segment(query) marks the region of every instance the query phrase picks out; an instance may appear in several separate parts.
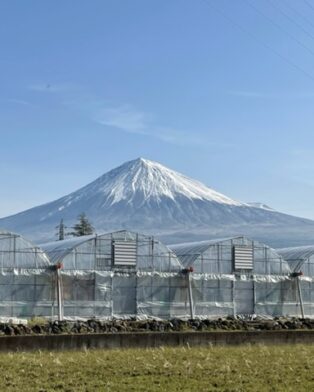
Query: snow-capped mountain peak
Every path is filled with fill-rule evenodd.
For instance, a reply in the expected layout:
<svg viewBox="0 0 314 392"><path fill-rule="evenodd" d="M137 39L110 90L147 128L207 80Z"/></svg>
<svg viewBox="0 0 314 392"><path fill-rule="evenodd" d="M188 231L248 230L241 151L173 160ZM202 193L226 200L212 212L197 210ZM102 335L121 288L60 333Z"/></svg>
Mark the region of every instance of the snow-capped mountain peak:
<svg viewBox="0 0 314 392"><path fill-rule="evenodd" d="M117 168L110 171L86 187L85 191L94 193L98 192L110 200L110 205L124 201L131 202L135 199L141 198L142 202L150 200L160 201L164 198L168 198L175 201L178 196L184 197L193 200L204 200L219 203L238 206L243 204L213 190L195 180L189 178L156 162L141 158L127 162ZM71 195L76 197L75 193Z"/></svg>

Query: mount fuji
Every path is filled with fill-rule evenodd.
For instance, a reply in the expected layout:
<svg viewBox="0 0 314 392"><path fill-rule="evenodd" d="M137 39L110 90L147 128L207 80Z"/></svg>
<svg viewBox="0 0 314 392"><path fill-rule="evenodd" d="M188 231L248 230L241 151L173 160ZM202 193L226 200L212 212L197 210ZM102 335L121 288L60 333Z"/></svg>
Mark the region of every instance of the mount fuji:
<svg viewBox="0 0 314 392"><path fill-rule="evenodd" d="M0 219L0 227L20 233L38 242L55 239L55 228L62 218L68 227L73 226L79 214L84 211L98 233L113 230L128 229L155 235L167 243L197 240L237 235L247 235L274 246L293 246L314 243L314 221L281 213L274 210L262 203L243 203L232 199L212 189L197 181L172 170L156 162L141 158L125 163L103 175L88 185L62 198L27 210L23 212Z"/></svg>

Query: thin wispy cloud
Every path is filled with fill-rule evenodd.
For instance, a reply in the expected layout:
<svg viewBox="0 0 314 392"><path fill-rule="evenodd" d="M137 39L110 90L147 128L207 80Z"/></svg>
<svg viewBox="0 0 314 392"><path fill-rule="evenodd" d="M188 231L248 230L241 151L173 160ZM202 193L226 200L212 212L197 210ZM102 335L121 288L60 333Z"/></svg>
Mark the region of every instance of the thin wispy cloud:
<svg viewBox="0 0 314 392"><path fill-rule="evenodd" d="M99 110L99 112L95 114L94 119L95 121L107 126L112 126L123 130L129 132L134 133L145 134L147 129L149 120L148 115L142 112L135 110L131 106L127 105L122 105L124 106L116 107L106 108Z"/></svg>
<svg viewBox="0 0 314 392"><path fill-rule="evenodd" d="M135 108L130 105L123 105L116 107L107 107L97 110L92 117L93 121L103 125L116 128L124 132L148 136L161 140L165 142L179 145L188 144L196 144L198 145L206 143L201 136L194 133L190 134L186 132L177 130L173 128L165 126L156 125L152 115L135 109Z"/></svg>
<svg viewBox="0 0 314 392"><path fill-rule="evenodd" d="M160 125L153 114L142 111L129 104L113 105L111 101L98 99L92 94L88 93L82 88L74 93L76 94L67 95L60 103L72 110L78 111L88 117L94 122L103 126L116 128L122 132L150 137L169 143L179 145L215 146L226 147L230 147L230 144L209 142L206 135L194 131L190 132L165 125ZM58 91L62 91L61 87Z"/></svg>

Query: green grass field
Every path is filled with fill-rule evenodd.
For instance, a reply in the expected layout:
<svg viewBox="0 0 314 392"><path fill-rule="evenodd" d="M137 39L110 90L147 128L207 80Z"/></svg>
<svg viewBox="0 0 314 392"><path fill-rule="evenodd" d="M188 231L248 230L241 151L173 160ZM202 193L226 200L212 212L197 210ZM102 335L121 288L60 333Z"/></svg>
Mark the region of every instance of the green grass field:
<svg viewBox="0 0 314 392"><path fill-rule="evenodd" d="M54 352L18 353L0 354L0 391L7 391L76 391L223 391L314 391L314 346L295 345L291 346L260 346L224 347L192 348L185 347L177 348L112 350L108 351L100 350L73 352Z"/></svg>

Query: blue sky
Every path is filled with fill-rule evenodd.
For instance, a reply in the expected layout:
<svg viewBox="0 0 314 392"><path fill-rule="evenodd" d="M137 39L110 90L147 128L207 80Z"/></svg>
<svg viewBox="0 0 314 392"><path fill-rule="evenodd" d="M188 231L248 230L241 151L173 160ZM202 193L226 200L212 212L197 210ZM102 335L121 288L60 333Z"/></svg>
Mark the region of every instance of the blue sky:
<svg viewBox="0 0 314 392"><path fill-rule="evenodd" d="M237 200L263 202L281 211L314 219L313 191L314 187L314 0L108 0L76 1L5 0L0 2L0 81L0 137L0 216L5 216L39 204L53 200L79 188L115 166L140 156L157 161L197 179Z"/></svg>

